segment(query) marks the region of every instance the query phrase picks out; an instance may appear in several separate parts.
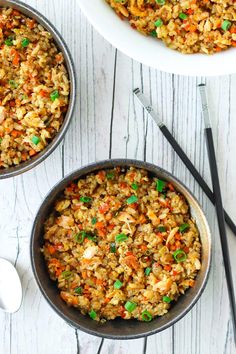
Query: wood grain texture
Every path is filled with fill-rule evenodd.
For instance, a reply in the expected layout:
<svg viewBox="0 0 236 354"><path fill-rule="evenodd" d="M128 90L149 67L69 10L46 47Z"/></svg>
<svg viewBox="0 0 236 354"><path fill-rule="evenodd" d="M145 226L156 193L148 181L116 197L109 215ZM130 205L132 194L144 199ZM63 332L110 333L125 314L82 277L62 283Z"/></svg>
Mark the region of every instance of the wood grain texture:
<svg viewBox="0 0 236 354"><path fill-rule="evenodd" d="M235 350L233 342L228 299L216 220L214 209L153 122L147 116L132 95L132 89L140 87L160 114L163 120L209 184L210 176L201 116L197 83L206 82L213 126L224 203L231 216L236 220L236 186L235 182L236 172L235 156L236 146L236 75L216 78L194 78L177 76L160 72L137 63L119 52L108 43L94 30L81 13L76 0L25 0L49 18L60 31L68 44L75 61L78 85L77 100L73 121L62 144L46 161L32 171L12 179L0 182L1 211L0 216L0 257L5 257L14 263L21 277L24 290L24 300L20 311L13 315L0 314L0 353L9 354L47 354L51 353L114 354L234 354ZM135 158L155 163L173 173L187 185L199 200L202 205L210 224L213 238L213 254L211 274L206 289L201 298L189 314L171 328L161 333L151 336L145 340L123 341L101 340L70 327L52 311L38 290L31 271L29 256L29 244L30 232L35 213L50 188L66 174L87 163L113 157L124 157ZM235 238L228 232L232 264L236 280Z"/></svg>

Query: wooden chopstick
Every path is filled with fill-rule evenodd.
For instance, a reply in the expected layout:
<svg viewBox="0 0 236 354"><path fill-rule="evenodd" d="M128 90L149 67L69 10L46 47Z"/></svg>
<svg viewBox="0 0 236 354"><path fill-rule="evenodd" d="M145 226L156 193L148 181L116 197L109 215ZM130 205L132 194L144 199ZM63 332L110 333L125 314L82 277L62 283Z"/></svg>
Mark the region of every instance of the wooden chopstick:
<svg viewBox="0 0 236 354"><path fill-rule="evenodd" d="M226 231L222 199L216 159L213 137L207 102L206 95L205 85L201 84L199 87L201 97L202 109L203 114L205 123L205 130L207 143L208 153L211 175L213 190L215 197L215 205L217 216L220 235L221 245L226 276L227 284L232 315L234 338L236 345L236 308L234 291L232 274L230 260Z"/></svg>
<svg viewBox="0 0 236 354"><path fill-rule="evenodd" d="M157 114L149 103L146 98L141 92L139 88L136 88L133 92L136 96L143 107L146 110L156 123L165 137L173 148L192 175L201 187L211 202L215 205L216 201L215 202L215 197L213 193L209 187L195 167L190 160L181 147L170 132L164 123L162 122ZM236 237L236 226L233 221L224 209L224 214L225 220L231 230Z"/></svg>

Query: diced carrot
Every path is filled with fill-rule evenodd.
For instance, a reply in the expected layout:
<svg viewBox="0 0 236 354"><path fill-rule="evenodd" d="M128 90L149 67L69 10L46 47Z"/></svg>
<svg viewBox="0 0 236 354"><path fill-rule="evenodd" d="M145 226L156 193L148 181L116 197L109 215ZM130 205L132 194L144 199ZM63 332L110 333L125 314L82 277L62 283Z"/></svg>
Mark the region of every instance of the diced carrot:
<svg viewBox="0 0 236 354"><path fill-rule="evenodd" d="M109 209L110 208L108 203L103 203L103 204L99 206L98 211L102 214L106 213Z"/></svg>
<svg viewBox="0 0 236 354"><path fill-rule="evenodd" d="M194 12L194 10L190 8L185 12L189 15L192 15Z"/></svg>
<svg viewBox="0 0 236 354"><path fill-rule="evenodd" d="M40 90L39 94L40 96L45 98L49 97L49 93L48 92L44 90Z"/></svg>
<svg viewBox="0 0 236 354"><path fill-rule="evenodd" d="M178 239L175 243L176 248L180 248L181 247L181 243Z"/></svg>
<svg viewBox="0 0 236 354"><path fill-rule="evenodd" d="M141 214L138 220L139 225L140 224L144 224L146 221L146 219L145 215Z"/></svg>
<svg viewBox="0 0 236 354"><path fill-rule="evenodd" d="M216 48L215 46L215 51L218 52L222 51L222 48L218 46Z"/></svg>
<svg viewBox="0 0 236 354"><path fill-rule="evenodd" d="M145 244L141 244L143 245L140 245L140 247L142 251L146 251L147 250L147 246Z"/></svg>
<svg viewBox="0 0 236 354"><path fill-rule="evenodd" d="M194 286L195 282L195 281L191 279L190 281L189 279L189 286L192 287Z"/></svg>
<svg viewBox="0 0 236 354"><path fill-rule="evenodd" d="M22 134L21 132L16 130L12 130L11 135L15 138L16 138Z"/></svg>
<svg viewBox="0 0 236 354"><path fill-rule="evenodd" d="M127 253L126 251L126 256L134 256L132 252L128 251Z"/></svg>
<svg viewBox="0 0 236 354"><path fill-rule="evenodd" d="M139 265L137 259L134 255L129 255L124 258L124 263L130 267L136 270L137 270Z"/></svg>
<svg viewBox="0 0 236 354"><path fill-rule="evenodd" d="M179 273L177 271L173 270L172 273L174 276L178 275Z"/></svg>
<svg viewBox="0 0 236 354"><path fill-rule="evenodd" d="M72 302L73 305L78 305L78 298L75 296L74 295Z"/></svg>
<svg viewBox="0 0 236 354"><path fill-rule="evenodd" d="M37 152L33 149L32 148L29 152L30 157L31 156L34 156Z"/></svg>
<svg viewBox="0 0 236 354"><path fill-rule="evenodd" d="M189 253L189 247L185 246L183 249L183 250L185 253Z"/></svg>
<svg viewBox="0 0 236 354"><path fill-rule="evenodd" d="M180 233L176 233L175 236L176 241L177 240L181 240L182 239L182 235L181 237Z"/></svg>
<svg viewBox="0 0 236 354"><path fill-rule="evenodd" d="M103 237L105 237L107 233L106 232L105 228L101 229L98 229L98 236Z"/></svg>
<svg viewBox="0 0 236 354"><path fill-rule="evenodd" d="M115 225L113 224L109 224L107 228L110 232L111 231L114 229Z"/></svg>
<svg viewBox="0 0 236 354"><path fill-rule="evenodd" d="M104 223L102 222L96 222L95 227L96 229L100 229L104 228Z"/></svg>
<svg viewBox="0 0 236 354"><path fill-rule="evenodd" d="M235 34L236 32L236 27L233 27L233 25L230 29L230 33L233 34Z"/></svg>
<svg viewBox="0 0 236 354"><path fill-rule="evenodd" d="M164 270L169 271L173 268L169 265L165 265L164 268Z"/></svg>
<svg viewBox="0 0 236 354"><path fill-rule="evenodd" d="M51 254L49 255L52 255L56 253L56 250L54 246L52 245L48 245L47 249L49 250L47 251Z"/></svg>
<svg viewBox="0 0 236 354"><path fill-rule="evenodd" d="M175 245L171 245L170 248L171 251L175 251L176 250L176 246Z"/></svg>
<svg viewBox="0 0 236 354"><path fill-rule="evenodd" d="M27 156L28 156L26 152L22 152L21 155L21 157L22 161L26 161L27 160Z"/></svg>
<svg viewBox="0 0 236 354"><path fill-rule="evenodd" d="M236 41L232 41L231 43L233 47L236 47Z"/></svg>
<svg viewBox="0 0 236 354"><path fill-rule="evenodd" d="M14 49L13 55L13 59L12 64L16 66L19 65L20 59L20 54L15 50Z"/></svg>
<svg viewBox="0 0 236 354"><path fill-rule="evenodd" d="M99 285L103 285L103 280L101 279L96 279L96 284Z"/></svg>
<svg viewBox="0 0 236 354"><path fill-rule="evenodd" d="M107 297L108 298L105 298L104 302L105 304L109 303L111 299Z"/></svg>
<svg viewBox="0 0 236 354"><path fill-rule="evenodd" d="M128 187L127 183L125 182L120 182L119 187L120 185L120 188L124 189Z"/></svg>

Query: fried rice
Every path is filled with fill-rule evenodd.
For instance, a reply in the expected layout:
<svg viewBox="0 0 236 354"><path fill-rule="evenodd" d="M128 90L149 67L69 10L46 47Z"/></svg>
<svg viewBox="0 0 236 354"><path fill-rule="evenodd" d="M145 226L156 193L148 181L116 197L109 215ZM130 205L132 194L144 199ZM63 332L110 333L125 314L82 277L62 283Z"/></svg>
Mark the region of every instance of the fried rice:
<svg viewBox="0 0 236 354"><path fill-rule="evenodd" d="M56 281L61 298L69 305L79 309L82 314L89 314L92 319L102 322L120 317L127 320L133 318L143 321L151 321L154 317L166 314L173 303L190 287L194 286L196 276L201 267L201 246L198 229L190 214L189 206L184 196L178 192L172 184L149 175L147 171L131 167L127 169L117 167L110 170L100 170L70 184L59 197L45 223L44 230L44 244L42 250L51 279Z"/></svg>
<svg viewBox="0 0 236 354"><path fill-rule="evenodd" d="M127 19L133 28L146 35L150 35L163 41L169 47L184 53L201 53L210 54L222 51L231 47L236 47L236 0L140 0L106 0L108 3L122 19Z"/></svg>
<svg viewBox="0 0 236 354"><path fill-rule="evenodd" d="M68 107L70 87L67 70L64 64L63 56L56 46L51 34L33 19L27 17L18 11L11 8L0 8L0 169L7 168L17 165L28 160L33 156L42 151L52 140L59 130Z"/></svg>

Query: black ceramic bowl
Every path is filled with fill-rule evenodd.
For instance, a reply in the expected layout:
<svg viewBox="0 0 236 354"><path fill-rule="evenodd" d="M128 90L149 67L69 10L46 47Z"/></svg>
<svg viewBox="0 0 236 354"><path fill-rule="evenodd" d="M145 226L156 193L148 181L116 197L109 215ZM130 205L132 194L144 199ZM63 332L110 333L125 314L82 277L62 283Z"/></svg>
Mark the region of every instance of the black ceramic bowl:
<svg viewBox="0 0 236 354"><path fill-rule="evenodd" d="M68 128L71 121L75 104L76 84L76 76L73 61L71 55L67 46L60 34L57 30L52 24L52 23L36 10L20 1L16 0L0 0L0 7L10 7L15 9L27 16L34 19L44 27L48 31L51 33L56 45L63 54L70 81L70 96L68 109L65 117L61 127L59 131L54 138L45 149L27 161L16 166L5 169L0 169L0 179L3 179L15 176L23 173L35 167L45 159L52 153L62 140Z"/></svg>
<svg viewBox="0 0 236 354"><path fill-rule="evenodd" d="M30 248L31 256L31 262L34 275L40 289L45 298L55 311L66 321L73 326L86 332L97 336L115 339L132 339L150 335L161 331L167 328L183 317L193 306L199 298L205 287L207 280L210 266L211 254L211 240L210 231L204 213L196 200L187 188L179 181L169 173L154 165L136 160L119 159L103 161L83 167L66 177L53 188L49 193L42 204L37 214L33 225ZM43 244L43 234L44 222L53 207L55 201L69 183L90 173L103 169L108 169L116 166L127 167L132 166L145 169L151 174L158 177L171 182L185 197L190 205L191 213L197 224L200 234L202 246L202 267L198 274L196 281L195 286L187 291L185 295L181 296L165 316L156 318L150 322L142 322L135 320L130 320L116 319L102 324L92 320L89 316L82 315L79 311L72 307L68 307L64 301L60 298L56 283L50 280L47 270L43 255L40 250Z"/></svg>

